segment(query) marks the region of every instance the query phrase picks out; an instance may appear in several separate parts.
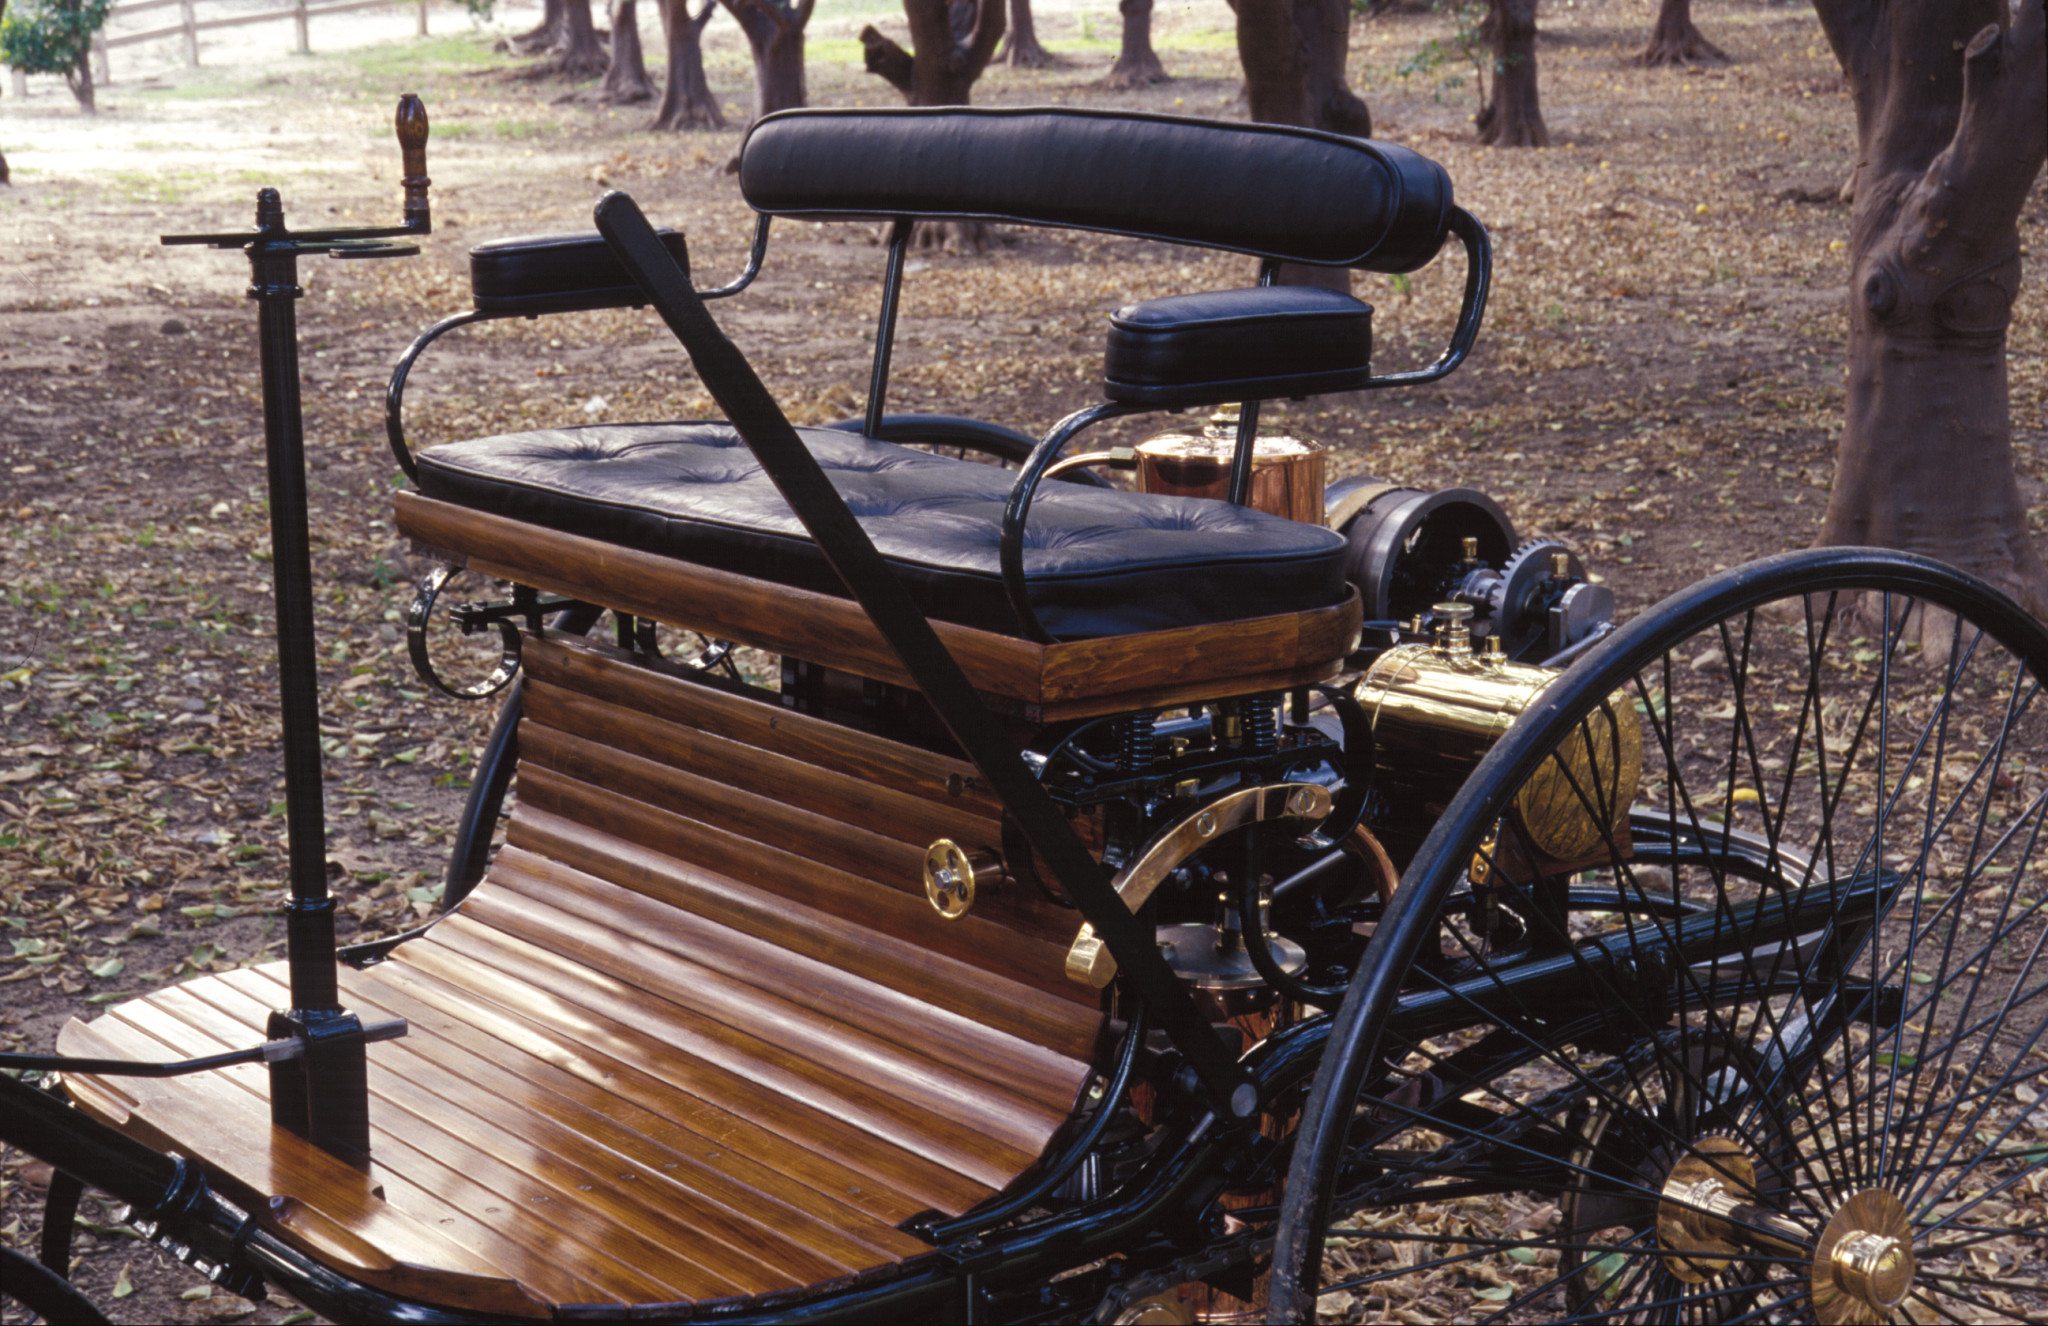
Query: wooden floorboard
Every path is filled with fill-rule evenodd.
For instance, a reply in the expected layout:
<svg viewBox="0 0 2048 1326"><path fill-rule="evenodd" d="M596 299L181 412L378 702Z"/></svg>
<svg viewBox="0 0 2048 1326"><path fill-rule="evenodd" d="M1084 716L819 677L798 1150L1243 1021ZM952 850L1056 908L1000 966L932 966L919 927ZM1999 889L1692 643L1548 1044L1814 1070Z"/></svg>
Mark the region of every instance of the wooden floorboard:
<svg viewBox="0 0 2048 1326"><path fill-rule="evenodd" d="M410 1087L389 1069L389 1054L370 1057L374 1154L377 1140L392 1144L394 1161L443 1208L453 1203L433 1183L439 1175L454 1174L487 1190L497 1198L480 1213L494 1219L515 1210L537 1215L554 1233L558 1247L578 1264L603 1270L598 1282L628 1281L627 1295L636 1298L676 1299L731 1292L737 1287L645 1237L635 1224L622 1221L623 1207L594 1185L579 1193L575 1183L589 1183L589 1177L561 1165L557 1172L577 1177L567 1185L571 1198L557 1198L557 1182L523 1173L518 1165L484 1149L489 1130L477 1129L475 1142L439 1127L435 1118L461 1125L467 1116L434 1107L436 1098ZM175 987L136 1004L117 1007L115 1015L192 1055L230 1047L226 1038L204 1032L191 1020L200 1016L186 1004L201 1002ZM252 1095L268 1087L261 1068L234 1071ZM405 1163L407 1150L434 1163L431 1167Z"/></svg>
<svg viewBox="0 0 2048 1326"><path fill-rule="evenodd" d="M582 968L526 941L458 919L441 925L404 955L410 964L447 976L473 964L497 969L485 993L494 1000L515 998L580 1009L582 1016L641 1031L648 1040L671 1047L669 1054L713 1063L750 1077L780 1094L809 1104L890 1142L990 1186L1000 1186L1036 1156L945 1118L922 1118L903 1108L891 1095L867 1083L833 1077L789 1053L662 1002L631 985Z"/></svg>
<svg viewBox="0 0 2048 1326"><path fill-rule="evenodd" d="M545 1091L487 1062L461 1062L469 1058L449 1045L400 1041L390 1059L392 1073L447 1102L450 1112L432 1122L445 1132L454 1120L472 1141L481 1133L520 1139L521 1154L538 1153L572 1165L624 1197L657 1242L682 1221L690 1230L689 1259L752 1292L811 1283L877 1263L876 1253L845 1240L832 1229L732 1181L618 1122ZM192 993L258 1032L272 1002L217 981Z"/></svg>
<svg viewBox="0 0 2048 1326"><path fill-rule="evenodd" d="M351 1006L366 1014L406 1018L425 1047L420 1053L440 1056L447 1064L504 1094L518 1084L552 1098L548 1108L598 1136L616 1137L615 1129L627 1129L663 1149L661 1153L641 1152L645 1161L684 1176L702 1191L776 1228L798 1228L819 1247L852 1267L873 1265L877 1254L890 1261L926 1250L926 1245L880 1218L843 1200L838 1193L812 1187L796 1169L771 1166L733 1145L718 1142L615 1091L604 1089L488 1035L418 998L410 997L394 982L355 981L346 996ZM275 1006L285 992L282 984L261 980L241 983L249 993ZM779 1159L798 1149L785 1142L770 1146ZM629 1137L610 1144L639 1149L638 1142ZM748 1138L759 1147L766 1138ZM729 1126L741 1122L727 1115Z"/></svg>
<svg viewBox="0 0 2048 1326"><path fill-rule="evenodd" d="M563 1259L566 1242L560 1230L548 1225L526 1240L556 1249L541 1261L482 1212L494 1203L512 1217L508 1224L532 1226L538 1221L499 1194L479 1189L465 1209L479 1218L451 1216L448 1200L422 1185L469 1181L389 1137L376 1144L366 1190L373 1184L391 1206L425 1227L457 1240L497 1274L519 1280L555 1301L646 1301L666 1293L662 1284L591 1249ZM161 1082L132 1082L156 1128L165 1130L182 1149L208 1158L259 1193L280 1193L316 1202L336 1186L319 1178L322 1168L347 1166L270 1127L266 1070L252 1065ZM247 1043L227 1044L174 1022L153 1021L154 1031L120 1015L124 1007L82 1029L120 1048L115 1052L140 1059L212 1053ZM406 1246L366 1220L363 1234L395 1253ZM272 1160L279 1151L300 1153L301 1165ZM272 1145L267 1149L251 1142L268 1134ZM379 1113L373 1112L373 1139L382 1122Z"/></svg>
<svg viewBox="0 0 2048 1326"><path fill-rule="evenodd" d="M570 953L535 933L576 937L629 963L644 955L648 978L662 978L661 993L735 1025L766 1029L783 1025L836 1060L875 1037L888 1043L888 1056L922 1078L929 1060L972 1080L949 1081L940 1089L961 1100L991 1099L998 1107L1013 1095L1060 1119L1070 1111L1085 1068L1069 1057L954 1014L893 988L860 980L842 970L651 900L631 890L510 847L493 863L492 888L480 892L463 914Z"/></svg>
<svg viewBox="0 0 2048 1326"><path fill-rule="evenodd" d="M778 1096L750 1080L710 1064L678 1058L668 1048L630 1031L587 1021L559 1025L477 997L417 968L386 962L373 971L377 990L403 994L491 1037L677 1121L703 1136L755 1156L771 1155L794 1176L878 1220L896 1224L921 1210L974 1201L988 1190L826 1114Z"/></svg>

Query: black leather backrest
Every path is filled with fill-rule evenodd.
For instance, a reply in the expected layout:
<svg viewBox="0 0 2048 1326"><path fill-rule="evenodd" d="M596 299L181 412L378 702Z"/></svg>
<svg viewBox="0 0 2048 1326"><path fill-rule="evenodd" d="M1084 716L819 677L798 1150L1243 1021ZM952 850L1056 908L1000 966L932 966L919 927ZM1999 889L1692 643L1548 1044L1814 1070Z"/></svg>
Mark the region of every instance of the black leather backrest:
<svg viewBox="0 0 2048 1326"><path fill-rule="evenodd" d="M1100 231L1205 246L1292 261L1402 273L1425 265L1441 247L1453 201L1449 176L1434 162L1396 145L1283 126L1060 108L908 108L891 110L797 110L771 115L754 124L742 148L740 176L744 197L759 213L818 219L889 217L976 219Z"/></svg>

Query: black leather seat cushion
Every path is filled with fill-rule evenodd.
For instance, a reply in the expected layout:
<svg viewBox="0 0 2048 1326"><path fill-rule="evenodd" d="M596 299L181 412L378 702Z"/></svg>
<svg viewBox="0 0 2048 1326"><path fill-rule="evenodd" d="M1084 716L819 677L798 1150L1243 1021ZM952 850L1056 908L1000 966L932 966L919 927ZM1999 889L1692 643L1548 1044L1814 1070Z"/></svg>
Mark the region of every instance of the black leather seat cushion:
<svg viewBox="0 0 2048 1326"><path fill-rule="evenodd" d="M734 430L725 423L590 425L446 443L419 454L418 485L430 497L565 531L817 591L844 595L842 586ZM1040 488L1026 531L1025 564L1035 610L1046 629L1061 639L1117 635L1327 607L1345 599L1344 540L1333 531L1206 499L1123 493L1055 481ZM919 451L832 429L798 430L851 508L930 616L1009 634L1020 630L1002 587L998 557L1001 511L1015 472Z"/></svg>
<svg viewBox="0 0 2048 1326"><path fill-rule="evenodd" d="M1112 315L1105 357L1105 393L1113 401L1171 408L1355 389L1370 376L1372 307L1342 292L1315 287L1271 286L1173 296L1124 306Z"/></svg>
<svg viewBox="0 0 2048 1326"><path fill-rule="evenodd" d="M470 252L471 282L474 307L482 313L535 315L643 305L645 296L599 233L518 237L474 245ZM686 272L689 263L683 235L666 227L656 233Z"/></svg>
<svg viewBox="0 0 2048 1326"><path fill-rule="evenodd" d="M782 111L754 122L742 146L739 173L743 197L763 214L820 219L911 217L972 219L1091 230L1227 249L1283 260L1401 273L1426 265L1442 247L1454 202L1450 177L1437 163L1397 145L1288 126L1064 107L942 107L880 109L829 108Z"/></svg>

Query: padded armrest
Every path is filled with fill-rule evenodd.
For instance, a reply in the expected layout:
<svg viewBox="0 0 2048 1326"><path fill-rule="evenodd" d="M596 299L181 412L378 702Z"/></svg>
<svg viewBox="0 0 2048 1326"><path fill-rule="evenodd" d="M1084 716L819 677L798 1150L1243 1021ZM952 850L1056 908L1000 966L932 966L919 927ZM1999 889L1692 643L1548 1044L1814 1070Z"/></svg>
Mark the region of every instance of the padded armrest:
<svg viewBox="0 0 2048 1326"><path fill-rule="evenodd" d="M535 315L643 305L646 298L599 234L518 237L488 242L472 248L470 254L473 305L479 313ZM684 234L664 228L656 233L687 273L688 261Z"/></svg>
<svg viewBox="0 0 2048 1326"><path fill-rule="evenodd" d="M1370 377L1372 307L1344 293L1316 287L1279 285L1167 297L1124 306L1112 315L1105 357L1105 393L1112 402L1172 408L1307 395L1355 389Z"/></svg>

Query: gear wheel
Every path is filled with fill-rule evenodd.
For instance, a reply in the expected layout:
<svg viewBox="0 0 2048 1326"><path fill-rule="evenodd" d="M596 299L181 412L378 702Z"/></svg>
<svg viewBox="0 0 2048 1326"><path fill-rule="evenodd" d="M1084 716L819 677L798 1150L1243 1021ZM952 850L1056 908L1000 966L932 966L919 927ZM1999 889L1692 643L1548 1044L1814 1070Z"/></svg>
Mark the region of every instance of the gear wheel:
<svg viewBox="0 0 2048 1326"><path fill-rule="evenodd" d="M1562 554L1570 580L1584 580L1586 572L1578 557L1556 539L1539 538L1522 541L1502 566L1499 576L1486 595L1492 626L1509 658L1523 659L1540 645L1546 633L1550 598L1542 591L1555 580L1553 560Z"/></svg>

